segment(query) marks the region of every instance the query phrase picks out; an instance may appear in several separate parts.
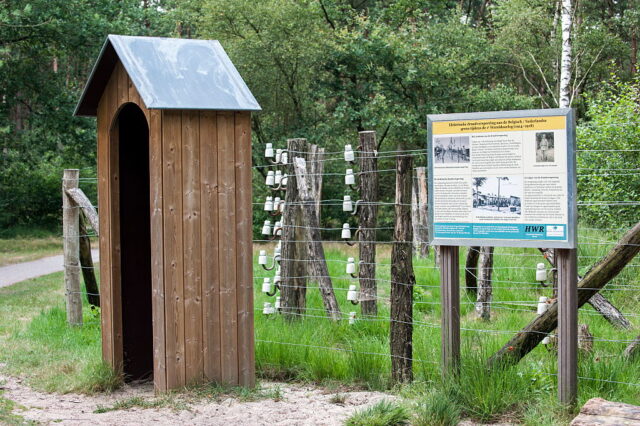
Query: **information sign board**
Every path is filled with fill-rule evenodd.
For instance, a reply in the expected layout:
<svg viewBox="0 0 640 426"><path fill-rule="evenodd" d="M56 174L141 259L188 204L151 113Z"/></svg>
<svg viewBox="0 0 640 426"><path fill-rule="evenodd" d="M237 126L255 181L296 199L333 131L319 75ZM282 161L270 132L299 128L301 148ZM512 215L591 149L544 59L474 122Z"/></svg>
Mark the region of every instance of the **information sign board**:
<svg viewBox="0 0 640 426"><path fill-rule="evenodd" d="M576 198L575 119L572 109L535 110L428 115L429 207L430 240L432 245L576 248Z"/></svg>

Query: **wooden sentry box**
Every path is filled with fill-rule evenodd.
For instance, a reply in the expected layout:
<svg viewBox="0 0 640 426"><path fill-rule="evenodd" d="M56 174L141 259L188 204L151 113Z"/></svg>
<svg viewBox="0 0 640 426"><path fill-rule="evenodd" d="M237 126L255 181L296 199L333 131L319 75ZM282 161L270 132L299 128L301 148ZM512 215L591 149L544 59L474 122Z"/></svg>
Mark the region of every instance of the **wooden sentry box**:
<svg viewBox="0 0 640 426"><path fill-rule="evenodd" d="M255 381L253 309L251 161L251 112L261 108L217 41L118 36L110 35L106 41L75 111L76 115L97 116L98 153L98 198L100 222L100 279L103 359L131 381L153 377L156 390L163 391L206 380L234 385L253 386Z"/></svg>

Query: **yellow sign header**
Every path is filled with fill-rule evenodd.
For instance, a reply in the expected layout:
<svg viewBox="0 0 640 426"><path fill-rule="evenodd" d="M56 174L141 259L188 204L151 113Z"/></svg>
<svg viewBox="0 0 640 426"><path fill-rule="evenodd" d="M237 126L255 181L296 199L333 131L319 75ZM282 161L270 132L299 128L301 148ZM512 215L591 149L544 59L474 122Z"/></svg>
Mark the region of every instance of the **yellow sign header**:
<svg viewBox="0 0 640 426"><path fill-rule="evenodd" d="M494 132L552 130L566 129L566 116L545 116L543 117L534 117L516 118L494 119L472 120L450 121L433 122L432 131L434 135L468 133L485 133Z"/></svg>

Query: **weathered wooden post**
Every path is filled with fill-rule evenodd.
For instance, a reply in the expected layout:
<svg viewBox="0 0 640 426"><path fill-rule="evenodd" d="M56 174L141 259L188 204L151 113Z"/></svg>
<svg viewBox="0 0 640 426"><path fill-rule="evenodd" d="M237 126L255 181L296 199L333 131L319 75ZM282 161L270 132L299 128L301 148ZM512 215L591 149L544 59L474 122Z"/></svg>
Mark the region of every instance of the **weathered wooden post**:
<svg viewBox="0 0 640 426"><path fill-rule="evenodd" d="M480 251L480 246L469 246L467 253L465 267L465 288L467 292L476 295L478 290L478 263Z"/></svg>
<svg viewBox="0 0 640 426"><path fill-rule="evenodd" d="M397 382L407 382L412 381L412 319L413 287L415 283L412 261L412 226L410 202L411 198L411 174L412 158L408 156L399 156L396 161L396 184L394 241L392 249L391 262L391 304L390 345L392 368L392 381Z"/></svg>
<svg viewBox="0 0 640 426"><path fill-rule="evenodd" d="M360 143L360 170L359 189L361 203L358 207L358 211L360 231L359 236L359 259L361 263L359 269L360 291L360 302L363 315L377 316L377 302L376 271L375 259L376 255L376 246L375 242L376 236L378 189L377 154L376 135L375 131L364 131L359 133Z"/></svg>
<svg viewBox="0 0 640 426"><path fill-rule="evenodd" d="M282 312L287 319L299 319L304 312L306 301L307 273L308 267L307 263L306 247L303 241L306 234L303 227L302 208L299 204L300 200L293 163L293 157L299 157L307 159L308 146L307 139L288 139L287 144L289 163L286 168L288 179L285 197L285 207L282 217L282 248L281 275L283 284L280 288Z"/></svg>
<svg viewBox="0 0 640 426"><path fill-rule="evenodd" d="M70 325L77 326L82 325L82 302L80 290L80 278L79 237L80 233L79 226L79 217L80 207L74 205L70 196L67 192L70 189L77 188L79 181L79 169L64 169L62 188L63 210L63 233L64 275L66 298L66 304L67 320Z"/></svg>
<svg viewBox="0 0 640 426"><path fill-rule="evenodd" d="M479 259L479 268L477 284L477 296L475 308L477 314L479 318L486 321L490 320L492 292L493 253L495 247L487 246L483 246L480 248Z"/></svg>
<svg viewBox="0 0 640 426"><path fill-rule="evenodd" d="M87 232L86 221L86 215L82 212L79 223L79 253L83 279L85 284L85 288L87 293L87 299L90 304L99 307L100 305L99 288L95 273L91 250L91 243L90 238Z"/></svg>
<svg viewBox="0 0 640 426"><path fill-rule="evenodd" d="M412 196L411 200L412 208L412 219L413 231L414 251L418 257L425 258L429 255L428 215L428 201L427 176L425 167L416 167L412 187Z"/></svg>
<svg viewBox="0 0 640 426"><path fill-rule="evenodd" d="M325 258L324 251L321 241L318 218L316 214L315 203L306 182L306 163L304 158L294 157L293 160L295 171L295 180L300 196L300 203L302 207L303 219L307 225L305 242L309 258L309 270L316 277L326 312L329 318L337 322L341 317L341 313L334 293Z"/></svg>

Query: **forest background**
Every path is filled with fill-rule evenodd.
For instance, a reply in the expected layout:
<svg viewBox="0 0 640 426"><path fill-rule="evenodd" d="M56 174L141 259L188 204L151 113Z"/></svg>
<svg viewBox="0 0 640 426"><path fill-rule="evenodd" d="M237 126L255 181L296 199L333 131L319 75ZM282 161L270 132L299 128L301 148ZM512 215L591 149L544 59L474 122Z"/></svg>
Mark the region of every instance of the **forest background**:
<svg viewBox="0 0 640 426"><path fill-rule="evenodd" d="M413 149L426 147L426 114L557 107L561 44L559 0L23 0L0 0L0 237L29 228L56 230L60 227L60 181L63 168L80 168L82 178L96 175L95 119L72 116L73 110L107 34L116 34L219 39L263 109L252 117L254 164L265 164L262 155L266 142L284 148L287 138L304 137L331 152L340 152L346 143L357 144L357 131L377 130L380 150ZM618 149L638 149L640 137L640 88L637 77L637 42L640 14L638 0L575 0L573 21L572 106L578 110L580 147L611 145ZM640 178L598 179L596 175L582 179L579 188L584 199L594 199L633 200L640 194ZM590 223L626 226L634 219L633 210L610 212L600 207L590 215L588 208L583 214ZM325 179L322 199L341 199L345 189L342 179ZM613 167L610 156L588 155L584 168ZM254 198L259 203L265 194L261 169L254 169ZM393 174L381 174L381 199L394 191ZM637 151L619 160L621 168L640 163ZM323 210L323 226L341 226L340 219ZM344 173L344 162L327 162L325 172ZM379 215L380 226L391 223L393 209L387 209ZM426 158L417 158L415 165L426 165ZM96 202L94 187L85 189ZM380 160L379 169L386 169L384 158ZM260 223L261 212L257 211L255 223Z"/></svg>

